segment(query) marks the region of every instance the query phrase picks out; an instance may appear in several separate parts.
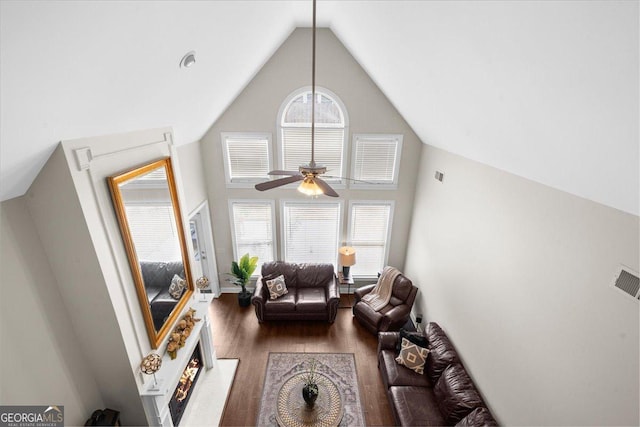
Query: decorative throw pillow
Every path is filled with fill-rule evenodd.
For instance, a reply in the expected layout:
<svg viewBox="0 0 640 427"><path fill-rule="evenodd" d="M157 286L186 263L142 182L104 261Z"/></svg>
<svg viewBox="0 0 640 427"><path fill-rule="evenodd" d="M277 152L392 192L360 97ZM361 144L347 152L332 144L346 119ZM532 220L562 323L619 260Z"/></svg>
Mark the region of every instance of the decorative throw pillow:
<svg viewBox="0 0 640 427"><path fill-rule="evenodd" d="M183 292L186 287L186 281L176 274L173 277L171 283L169 287L169 293L171 297L177 300L181 298Z"/></svg>
<svg viewBox="0 0 640 427"><path fill-rule="evenodd" d="M402 338L401 349L399 356L395 358L396 362L409 368L420 374L424 374L424 367L429 351L427 348L421 347L411 342L407 338Z"/></svg>
<svg viewBox="0 0 640 427"><path fill-rule="evenodd" d="M423 333L415 331L409 331L404 328L400 329L397 343L396 348L396 353L399 353L401 349L401 344L402 338L405 338L411 342L421 347L428 348L428 341L426 337Z"/></svg>
<svg viewBox="0 0 640 427"><path fill-rule="evenodd" d="M271 280L267 280L266 284L270 294L270 299L274 300L283 295L288 293L283 274L275 278Z"/></svg>

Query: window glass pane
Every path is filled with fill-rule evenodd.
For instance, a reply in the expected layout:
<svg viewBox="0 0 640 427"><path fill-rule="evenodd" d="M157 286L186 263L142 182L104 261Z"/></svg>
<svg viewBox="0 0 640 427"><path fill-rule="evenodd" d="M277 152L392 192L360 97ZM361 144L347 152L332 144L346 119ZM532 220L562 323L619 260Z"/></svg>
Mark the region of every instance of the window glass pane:
<svg viewBox="0 0 640 427"><path fill-rule="evenodd" d="M341 175L342 167L342 153L344 141L344 129L338 128L323 128L315 130L315 162L327 167L327 174ZM282 128L282 140L283 166L285 170L297 170L300 165L309 163L311 156L311 128Z"/></svg>
<svg viewBox="0 0 640 427"><path fill-rule="evenodd" d="M354 178L361 180L373 182L393 183L396 176L398 145L398 141L396 137L382 138L368 138L359 136L355 138L354 145Z"/></svg>
<svg viewBox="0 0 640 427"><path fill-rule="evenodd" d="M311 125L311 91L307 91L292 100L283 115L282 125L293 124L304 124ZM315 123L319 126L326 124L330 124L339 125L344 123L343 116L340 108L336 102L324 94L316 92L315 119Z"/></svg>
<svg viewBox="0 0 640 427"><path fill-rule="evenodd" d="M339 203L300 203L286 202L284 206L284 213L283 217L285 241L285 261L299 263L330 263L336 265L338 245L340 208Z"/></svg>
<svg viewBox="0 0 640 427"><path fill-rule="evenodd" d="M391 203L353 203L351 206L349 222L349 239L350 244L356 251L356 263L352 268L353 276L374 276L384 268L386 250L388 242L391 212Z"/></svg>
<svg viewBox="0 0 640 427"><path fill-rule="evenodd" d="M161 261L165 262L169 260L182 261L182 254L179 242L178 233L175 227L176 222L172 205L168 203L148 204L128 204L126 206L127 220L130 226L130 231L135 244L137 256L140 261Z"/></svg>
<svg viewBox="0 0 640 427"><path fill-rule="evenodd" d="M269 202L232 202L232 215L235 249L238 258L248 252L251 256L258 256L258 266L253 276L260 274L261 266L264 262L274 261L273 214L273 205Z"/></svg>
<svg viewBox="0 0 640 427"><path fill-rule="evenodd" d="M235 180L252 179L266 179L270 170L269 157L269 138L265 136L242 136L224 135L223 137L226 150L227 180L231 182Z"/></svg>

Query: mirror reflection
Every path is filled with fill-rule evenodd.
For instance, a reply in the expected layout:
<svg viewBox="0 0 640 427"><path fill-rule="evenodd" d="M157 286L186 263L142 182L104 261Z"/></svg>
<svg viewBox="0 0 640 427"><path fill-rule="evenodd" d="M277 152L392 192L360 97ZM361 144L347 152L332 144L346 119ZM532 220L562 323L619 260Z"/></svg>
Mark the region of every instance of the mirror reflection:
<svg viewBox="0 0 640 427"><path fill-rule="evenodd" d="M111 189L137 290L151 343L153 347L157 347L193 289L190 280L185 242L177 199L169 159L165 159L109 179Z"/></svg>

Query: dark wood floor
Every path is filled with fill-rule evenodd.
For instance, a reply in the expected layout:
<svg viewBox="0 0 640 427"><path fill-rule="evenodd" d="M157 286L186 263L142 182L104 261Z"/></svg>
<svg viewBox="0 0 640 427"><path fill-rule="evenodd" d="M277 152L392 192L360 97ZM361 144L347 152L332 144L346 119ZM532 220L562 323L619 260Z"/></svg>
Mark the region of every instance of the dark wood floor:
<svg viewBox="0 0 640 427"><path fill-rule="evenodd" d="M350 309L339 309L336 321L331 325L325 322L305 321L285 321L258 323L253 307L242 308L238 306L236 294L224 294L219 298L213 300L210 309L212 322L214 345L218 358L238 358L240 361L221 423L222 426L250 426L255 424L259 406L268 354L270 352L342 352L355 354L359 389L367 426L393 425L393 420L378 369L376 356L377 338L362 328L353 317ZM341 305L348 305L347 296L343 295Z"/></svg>

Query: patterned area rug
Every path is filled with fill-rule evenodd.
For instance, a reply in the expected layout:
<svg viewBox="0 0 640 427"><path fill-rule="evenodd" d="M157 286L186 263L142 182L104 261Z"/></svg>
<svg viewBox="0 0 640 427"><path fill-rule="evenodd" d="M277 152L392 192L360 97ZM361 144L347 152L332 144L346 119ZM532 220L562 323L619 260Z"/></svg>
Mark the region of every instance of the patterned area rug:
<svg viewBox="0 0 640 427"><path fill-rule="evenodd" d="M288 379L297 374L308 370L310 360L314 358L317 362L316 370L331 379L340 392L344 408L344 413L340 426L365 426L365 420L361 404L356 373L355 358L353 353L269 353L260 407L256 424L258 426L277 426L276 415L276 406L279 392L282 386Z"/></svg>

